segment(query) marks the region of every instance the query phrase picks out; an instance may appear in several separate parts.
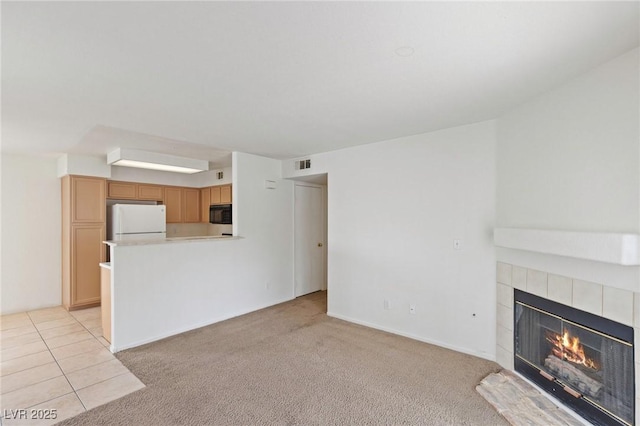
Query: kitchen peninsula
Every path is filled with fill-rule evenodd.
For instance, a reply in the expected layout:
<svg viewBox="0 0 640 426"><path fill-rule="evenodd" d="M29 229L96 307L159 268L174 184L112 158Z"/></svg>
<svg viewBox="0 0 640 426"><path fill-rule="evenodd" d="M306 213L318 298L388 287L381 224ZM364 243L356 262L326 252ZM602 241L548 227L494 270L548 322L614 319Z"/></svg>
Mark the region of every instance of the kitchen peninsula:
<svg viewBox="0 0 640 426"><path fill-rule="evenodd" d="M106 204L114 200L107 197L109 182L113 193L118 188L114 182L133 182L136 176L115 176L110 171L91 177L73 175L67 167L63 179L63 208L70 207L63 216L71 218L63 223L64 238L70 248L78 247L77 241L86 242L90 250L70 251L68 257L63 256L63 272L71 278L67 291L73 297L69 309L84 307L90 303L96 306L101 302L101 275L109 275L110 349L115 352L130 348L290 300L294 298L293 204L294 182L281 178L281 163L276 160L235 152L225 185L232 185L233 225L210 224L203 208L201 223L167 223L167 238L146 242L133 240L104 242L112 239L106 236ZM201 191L201 206L214 204L218 201L209 186ZM182 231L197 231L202 227L218 238ZM208 185L216 181L200 179L193 181L194 186ZM138 182L136 194L140 195L143 184ZM84 230L97 228L85 238ZM233 233L234 237L221 238L223 233ZM168 181L158 180L166 190ZM90 294L86 289L87 283L91 283ZM277 184L266 187L266 181ZM89 216L88 212L95 212L95 217Z"/></svg>
<svg viewBox="0 0 640 426"><path fill-rule="evenodd" d="M166 208L166 232L169 237L188 236L218 235L231 232L231 225L210 223L210 205L230 205L232 201L232 183L197 188L114 180L102 177L67 174L61 176L62 212L62 304L67 309L81 309L100 305L101 301L100 277L101 273L97 265L108 260L102 241L109 238L108 207L116 203L137 204L163 204Z"/></svg>
<svg viewBox="0 0 640 426"><path fill-rule="evenodd" d="M243 271L235 264L234 259L243 242L241 237L223 236L202 236L173 238L155 240L105 241L111 253L111 263L101 263L103 270L108 269L110 273L102 275L107 277L102 294L108 295L110 300L103 304L103 321L109 322L111 351L115 352L157 340L248 312L264 306L247 309L238 308L238 296L244 292L233 286L233 277L242 275Z"/></svg>

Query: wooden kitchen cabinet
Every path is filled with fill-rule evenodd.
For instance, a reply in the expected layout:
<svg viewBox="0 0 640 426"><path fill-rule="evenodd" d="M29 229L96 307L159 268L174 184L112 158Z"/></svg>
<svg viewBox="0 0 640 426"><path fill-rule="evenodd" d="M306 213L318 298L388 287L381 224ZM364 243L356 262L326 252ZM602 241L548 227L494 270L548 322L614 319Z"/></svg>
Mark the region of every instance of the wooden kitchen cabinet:
<svg viewBox="0 0 640 426"><path fill-rule="evenodd" d="M183 221L186 223L196 223L200 221L200 190L196 188L182 188L183 192L184 205L183 216Z"/></svg>
<svg viewBox="0 0 640 426"><path fill-rule="evenodd" d="M164 194L163 187L159 185L143 184L137 184L137 199L139 200L164 201Z"/></svg>
<svg viewBox="0 0 640 426"><path fill-rule="evenodd" d="M70 206L71 221L74 223L102 223L106 221L105 198L105 190L104 179L96 178L74 176L69 178L68 185L71 185L68 189L70 197Z"/></svg>
<svg viewBox="0 0 640 426"><path fill-rule="evenodd" d="M71 281L76 284L71 289L71 298L72 304L77 306L86 305L97 305L101 302L100 293L100 269L99 264L105 260L105 244L101 243L106 239L106 232L105 225L98 225L89 224L85 225L71 225L71 251L75 254L71 260Z"/></svg>
<svg viewBox="0 0 640 426"><path fill-rule="evenodd" d="M211 204L210 199L210 186L205 188L200 189L200 222L205 223L209 223L209 209Z"/></svg>
<svg viewBox="0 0 640 426"><path fill-rule="evenodd" d="M108 181L107 184L107 198L116 199L129 200L127 199L139 200L158 201L162 202L164 198L164 187L160 185L136 183L134 182Z"/></svg>
<svg viewBox="0 0 640 426"><path fill-rule="evenodd" d="M210 187L210 201L211 205L214 205L221 204L221 187L219 186L212 186L214 187Z"/></svg>
<svg viewBox="0 0 640 426"><path fill-rule="evenodd" d="M106 238L106 193L107 189L106 180L101 178L68 175L62 178L62 298L63 306L68 310L100 305L100 276L99 263L105 261L106 251L103 242Z"/></svg>
<svg viewBox="0 0 640 426"><path fill-rule="evenodd" d="M107 182L107 197L113 199L136 199L137 193L137 185L134 183L111 181Z"/></svg>
<svg viewBox="0 0 640 426"><path fill-rule="evenodd" d="M210 205L228 204L232 204L231 189L231 185L220 185L218 186L214 186L210 187Z"/></svg>
<svg viewBox="0 0 640 426"><path fill-rule="evenodd" d="M164 187L164 203L166 207L166 223L183 223L183 205L183 193L182 188L178 187Z"/></svg>
<svg viewBox="0 0 640 426"><path fill-rule="evenodd" d="M209 208L211 205L230 204L232 203L232 187L231 183L226 185L221 185L202 188L200 190L200 221L204 223L209 223Z"/></svg>
<svg viewBox="0 0 640 426"><path fill-rule="evenodd" d="M221 194L220 203L223 204L232 204L231 185L224 185L220 187Z"/></svg>
<svg viewBox="0 0 640 426"><path fill-rule="evenodd" d="M201 190L197 188L177 187L164 187L164 203L166 206L166 218L167 223L196 223L200 222L200 213L201 199L200 201Z"/></svg>

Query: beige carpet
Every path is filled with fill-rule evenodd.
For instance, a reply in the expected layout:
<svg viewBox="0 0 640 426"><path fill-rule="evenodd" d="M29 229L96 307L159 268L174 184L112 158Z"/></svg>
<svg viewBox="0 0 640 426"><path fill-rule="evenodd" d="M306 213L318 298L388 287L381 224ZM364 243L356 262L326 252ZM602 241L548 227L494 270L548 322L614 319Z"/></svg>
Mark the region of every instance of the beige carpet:
<svg viewBox="0 0 640 426"><path fill-rule="evenodd" d="M255 425L338 425L349 424L492 425L509 424L473 389L485 376L500 369L498 365L488 361L335 319L326 316L326 293L320 292L292 301L117 354L118 358L146 384L146 388L61 423L65 425Z"/></svg>

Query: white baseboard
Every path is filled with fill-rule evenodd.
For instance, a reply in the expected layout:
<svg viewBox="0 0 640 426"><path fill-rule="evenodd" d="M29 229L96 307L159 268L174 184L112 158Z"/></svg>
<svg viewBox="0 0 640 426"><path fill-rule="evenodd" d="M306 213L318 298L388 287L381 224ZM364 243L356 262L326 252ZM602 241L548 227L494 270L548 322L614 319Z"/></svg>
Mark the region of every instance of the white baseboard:
<svg viewBox="0 0 640 426"><path fill-rule="evenodd" d="M491 361L496 361L496 356L493 354L470 350L470 349L453 345L440 341L426 338L390 328L352 318L331 312L327 312L328 316L367 327L379 330L398 335L422 342L431 344L458 352L474 356Z"/></svg>

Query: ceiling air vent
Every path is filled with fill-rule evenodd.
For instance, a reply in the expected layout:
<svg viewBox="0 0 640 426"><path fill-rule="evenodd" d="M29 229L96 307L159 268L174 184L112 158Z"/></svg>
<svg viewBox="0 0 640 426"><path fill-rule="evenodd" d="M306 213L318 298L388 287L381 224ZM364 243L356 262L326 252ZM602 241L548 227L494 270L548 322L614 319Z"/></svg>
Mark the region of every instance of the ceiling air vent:
<svg viewBox="0 0 640 426"><path fill-rule="evenodd" d="M223 171L218 171L217 174L217 179L219 180L223 179Z"/></svg>
<svg viewBox="0 0 640 426"><path fill-rule="evenodd" d="M309 159L305 159L307 160L300 160L296 162L297 166L297 169L300 170L309 169L311 166L311 160Z"/></svg>

